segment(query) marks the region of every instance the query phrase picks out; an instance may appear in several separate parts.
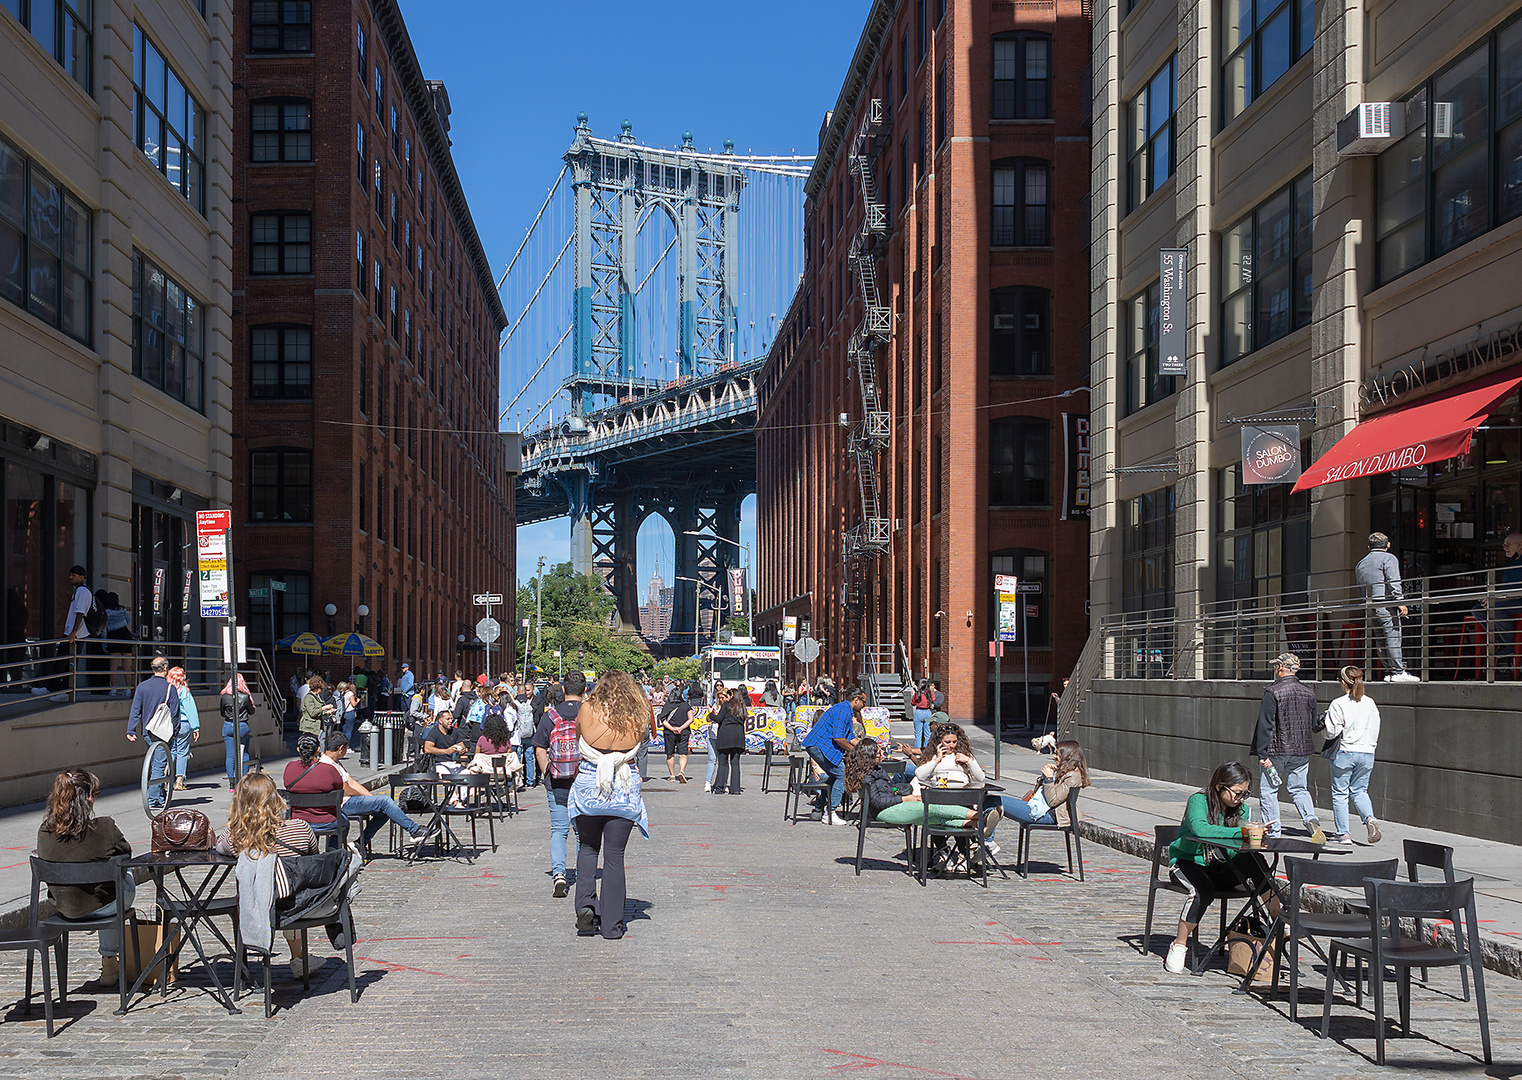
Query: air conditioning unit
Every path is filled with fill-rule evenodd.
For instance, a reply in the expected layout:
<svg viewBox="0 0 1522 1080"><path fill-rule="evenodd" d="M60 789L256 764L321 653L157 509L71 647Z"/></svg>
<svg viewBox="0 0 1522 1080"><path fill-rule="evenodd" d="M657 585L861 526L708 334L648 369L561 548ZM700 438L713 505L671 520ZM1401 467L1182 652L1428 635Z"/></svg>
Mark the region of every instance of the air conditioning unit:
<svg viewBox="0 0 1522 1080"><path fill-rule="evenodd" d="M1380 153L1405 134L1404 112L1397 104L1389 102L1369 102L1358 105L1338 123L1336 131L1337 152L1341 156L1371 155Z"/></svg>
<svg viewBox="0 0 1522 1080"><path fill-rule="evenodd" d="M993 329L996 331L1013 331L1017 328L1016 315L1012 313L1007 314L995 314L993 317Z"/></svg>

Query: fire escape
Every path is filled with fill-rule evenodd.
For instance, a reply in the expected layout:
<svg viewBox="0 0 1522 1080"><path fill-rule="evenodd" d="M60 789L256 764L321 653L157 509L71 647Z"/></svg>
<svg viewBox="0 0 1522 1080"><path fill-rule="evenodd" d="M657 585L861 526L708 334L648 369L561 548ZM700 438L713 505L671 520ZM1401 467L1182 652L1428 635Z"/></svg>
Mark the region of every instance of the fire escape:
<svg viewBox="0 0 1522 1080"><path fill-rule="evenodd" d="M878 457L890 442L891 415L881 407L876 354L891 341L892 316L880 289L878 263L891 230L886 207L879 201L876 180L876 138L887 131L885 103L873 98L850 147L848 166L859 187L863 209L859 230L852 240L848 258L860 292L864 315L848 342L848 358L861 393L862 417L850 426L847 449L856 467L861 499L860 518L845 534L845 606L852 619L863 616L871 572L876 556L889 547L892 522L882 515Z"/></svg>

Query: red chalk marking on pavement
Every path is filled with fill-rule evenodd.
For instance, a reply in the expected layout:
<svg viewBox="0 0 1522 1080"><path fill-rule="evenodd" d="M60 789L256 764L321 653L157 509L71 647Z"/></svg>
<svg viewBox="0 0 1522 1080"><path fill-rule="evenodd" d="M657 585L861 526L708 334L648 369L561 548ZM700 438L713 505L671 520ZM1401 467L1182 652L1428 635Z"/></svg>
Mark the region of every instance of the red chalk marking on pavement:
<svg viewBox="0 0 1522 1080"><path fill-rule="evenodd" d="M375 958L360 956L356 956L357 960L365 963L378 965L386 969L402 973L414 973L439 978L443 978L478 986L485 986L492 985L484 981L458 975L413 967Z"/></svg>
<svg viewBox="0 0 1522 1080"><path fill-rule="evenodd" d="M396 937L362 938L358 940L365 944L380 942L411 941L459 941L480 940L480 935L471 935L467 936L437 936L415 937Z"/></svg>
<svg viewBox="0 0 1522 1080"><path fill-rule="evenodd" d="M828 1048L821 1048L822 1052L851 1059L838 1065L829 1066L829 1071L850 1070L861 1070L883 1066L907 1070L933 1076L951 1078L951 1080L978 1080L959 1074L939 1071L903 1063L899 1063L855 1053Z"/></svg>

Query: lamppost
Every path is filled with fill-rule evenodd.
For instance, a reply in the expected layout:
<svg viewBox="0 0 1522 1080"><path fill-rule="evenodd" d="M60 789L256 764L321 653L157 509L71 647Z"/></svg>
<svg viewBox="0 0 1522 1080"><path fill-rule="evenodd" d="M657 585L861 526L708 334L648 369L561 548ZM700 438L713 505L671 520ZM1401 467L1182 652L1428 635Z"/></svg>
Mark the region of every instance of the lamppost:
<svg viewBox="0 0 1522 1080"><path fill-rule="evenodd" d="M716 598L715 615L715 639L717 642L717 624L719 612L719 601L722 595L720 590L696 578L679 575L675 575L676 580L688 581L693 583L699 589L709 589L714 592ZM694 613L694 656L700 655L699 624L699 614L701 594L695 590Z"/></svg>
<svg viewBox="0 0 1522 1080"><path fill-rule="evenodd" d="M330 603L325 606L324 611L327 618L328 626L328 635L331 636L336 633L336 621L337 609L336 605Z"/></svg>
<svg viewBox="0 0 1522 1080"><path fill-rule="evenodd" d="M745 553L745 568L747 572L745 603L747 618L747 634L753 641L753 607L751 603L749 593L753 583L749 579L748 571L752 568L752 559L750 545L711 533L691 530L686 530L683 535L719 541L741 548Z"/></svg>
<svg viewBox="0 0 1522 1080"><path fill-rule="evenodd" d="M364 621L370 613L369 607L362 603L357 607L356 611L358 618L356 625L356 632L363 634L364 630Z"/></svg>

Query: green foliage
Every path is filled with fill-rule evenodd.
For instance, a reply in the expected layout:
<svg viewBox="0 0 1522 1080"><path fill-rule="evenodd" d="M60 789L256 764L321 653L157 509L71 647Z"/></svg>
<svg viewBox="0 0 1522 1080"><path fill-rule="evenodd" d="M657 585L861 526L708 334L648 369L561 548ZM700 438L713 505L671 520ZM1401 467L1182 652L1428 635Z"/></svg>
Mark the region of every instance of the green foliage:
<svg viewBox="0 0 1522 1080"><path fill-rule="evenodd" d="M743 637L749 634L750 625L748 619L744 616L731 615L725 622L723 628L733 635Z"/></svg>
<svg viewBox="0 0 1522 1080"><path fill-rule="evenodd" d="M701 669L699 659L691 657L671 657L657 662L652 669L652 676L657 678L667 676L680 680L689 681L699 676Z"/></svg>
<svg viewBox="0 0 1522 1080"><path fill-rule="evenodd" d="M529 659L551 674L563 670L588 669L600 672L615 667L635 673L653 664L649 652L638 638L615 634L609 625L616 606L595 576L577 574L569 562L555 565L543 576L540 599L543 616L542 636L536 621L530 629ZM530 580L518 589L518 610L523 618L535 619L534 582ZM521 625L517 645L520 665L523 652ZM543 637L538 647L534 647L535 637ZM558 661L554 654L557 649L563 654Z"/></svg>

